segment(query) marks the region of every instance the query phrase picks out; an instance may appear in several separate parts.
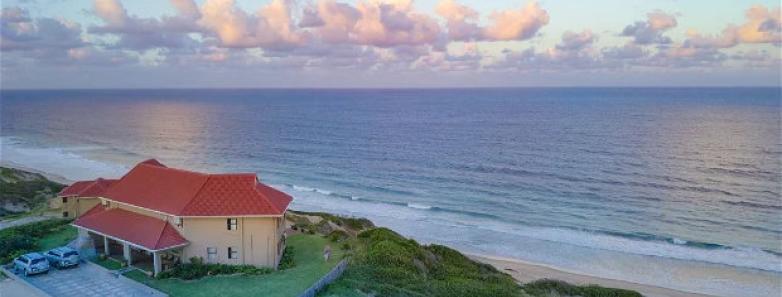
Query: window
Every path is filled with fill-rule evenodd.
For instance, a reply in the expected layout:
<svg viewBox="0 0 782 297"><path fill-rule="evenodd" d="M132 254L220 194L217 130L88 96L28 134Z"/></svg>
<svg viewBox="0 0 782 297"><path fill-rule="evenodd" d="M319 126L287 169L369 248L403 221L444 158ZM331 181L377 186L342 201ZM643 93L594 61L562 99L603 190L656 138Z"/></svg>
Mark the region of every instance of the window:
<svg viewBox="0 0 782 297"><path fill-rule="evenodd" d="M69 214L66 210L65 212L62 213L62 216L65 218L67 218Z"/></svg>
<svg viewBox="0 0 782 297"><path fill-rule="evenodd" d="M207 259L209 262L213 262L216 260L217 254L217 249L214 247L208 247L207 250Z"/></svg>
<svg viewBox="0 0 782 297"><path fill-rule="evenodd" d="M228 247L228 258L231 259L238 259L238 251L233 247Z"/></svg>
<svg viewBox="0 0 782 297"><path fill-rule="evenodd" d="M67 203L68 197L62 197L62 203Z"/></svg>
<svg viewBox="0 0 782 297"><path fill-rule="evenodd" d="M230 218L228 219L227 220L227 229L230 230L237 230L238 220L235 218Z"/></svg>

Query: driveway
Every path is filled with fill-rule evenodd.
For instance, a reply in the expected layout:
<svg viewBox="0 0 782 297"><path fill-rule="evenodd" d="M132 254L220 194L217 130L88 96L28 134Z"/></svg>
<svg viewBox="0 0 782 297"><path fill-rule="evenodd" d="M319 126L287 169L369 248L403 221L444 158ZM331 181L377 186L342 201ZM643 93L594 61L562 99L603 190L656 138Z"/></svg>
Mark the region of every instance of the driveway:
<svg viewBox="0 0 782 297"><path fill-rule="evenodd" d="M53 269L47 274L43 274L26 277L19 275L19 278L47 293L52 296L75 297L88 297L117 296L136 297L147 296L162 297L168 295L126 278L116 276L104 268L88 262L82 264L75 268L61 270Z"/></svg>
<svg viewBox="0 0 782 297"><path fill-rule="evenodd" d="M17 219L0 220L0 230L8 228L27 224L54 218L49 216L29 216Z"/></svg>

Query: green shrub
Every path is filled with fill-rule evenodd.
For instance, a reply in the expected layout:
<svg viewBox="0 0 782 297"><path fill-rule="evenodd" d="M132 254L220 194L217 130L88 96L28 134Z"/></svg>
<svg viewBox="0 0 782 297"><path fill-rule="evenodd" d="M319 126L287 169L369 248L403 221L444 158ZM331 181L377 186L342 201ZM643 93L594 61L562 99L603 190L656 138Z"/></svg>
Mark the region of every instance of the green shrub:
<svg viewBox="0 0 782 297"><path fill-rule="evenodd" d="M555 280L543 279L523 285L523 290L528 293L537 297L550 296L552 292L559 295L568 296L597 297L643 297L640 293L634 291L622 289L608 288L595 285L579 286L574 285L561 281Z"/></svg>
<svg viewBox="0 0 782 297"><path fill-rule="evenodd" d="M333 242L340 242L350 238L350 235L345 232L346 231L339 230L335 230L328 234L327 239Z"/></svg>
<svg viewBox="0 0 782 297"><path fill-rule="evenodd" d="M35 251L39 249L38 242L44 236L57 231L70 222L70 220L62 219L52 219L23 225L0 230L0 263L6 263L22 254Z"/></svg>
<svg viewBox="0 0 782 297"><path fill-rule="evenodd" d="M170 278L177 278L185 280L199 279L206 276L235 274L252 275L259 275L271 273L273 270L270 268L261 268L250 265L207 264L204 264L200 257L194 257L190 259L192 263L182 264L171 269L158 274L157 278L161 279Z"/></svg>
<svg viewBox="0 0 782 297"><path fill-rule="evenodd" d="M484 264L474 262L453 249L437 245L423 246L386 228L377 228L361 232L353 247L354 252L350 264L342 277L324 292L325 297L350 288L363 292L368 295L385 296L473 296L478 297L501 296L526 296L511 277Z"/></svg>
<svg viewBox="0 0 782 297"><path fill-rule="evenodd" d="M278 267L279 270L283 270L295 267L294 256L294 248L291 246L286 246L284 250L279 264Z"/></svg>

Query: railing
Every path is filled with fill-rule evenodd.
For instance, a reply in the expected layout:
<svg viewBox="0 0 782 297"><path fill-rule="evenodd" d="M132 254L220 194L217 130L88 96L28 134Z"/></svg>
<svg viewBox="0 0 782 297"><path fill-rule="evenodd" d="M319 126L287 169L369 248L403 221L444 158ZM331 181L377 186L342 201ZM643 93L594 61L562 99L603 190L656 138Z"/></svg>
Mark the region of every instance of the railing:
<svg viewBox="0 0 782 297"><path fill-rule="evenodd" d="M318 291L322 290L325 286L333 282L341 276L346 268L348 263L347 259L343 259L328 273L301 294L300 293L299 297L314 297Z"/></svg>

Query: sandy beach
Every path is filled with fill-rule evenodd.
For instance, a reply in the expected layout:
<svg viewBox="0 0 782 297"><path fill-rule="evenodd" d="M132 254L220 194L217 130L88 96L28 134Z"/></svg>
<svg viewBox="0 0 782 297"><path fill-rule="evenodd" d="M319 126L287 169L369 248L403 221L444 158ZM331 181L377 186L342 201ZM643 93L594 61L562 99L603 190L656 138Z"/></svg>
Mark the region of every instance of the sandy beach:
<svg viewBox="0 0 782 297"><path fill-rule="evenodd" d="M553 279L560 280L579 285L594 284L606 287L620 288L637 291L648 297L715 297L717 296L692 293L623 281L596 277L562 271L557 269L541 265L514 260L482 255L467 254L472 259L492 265L498 269L507 273L514 277L517 281L524 283L540 279Z"/></svg>
<svg viewBox="0 0 782 297"><path fill-rule="evenodd" d="M17 169L33 173L36 173L41 175L52 181L59 183L68 185L75 181L62 176L46 172L32 168L26 167L16 163L6 160L0 160L0 166L4 167Z"/></svg>

